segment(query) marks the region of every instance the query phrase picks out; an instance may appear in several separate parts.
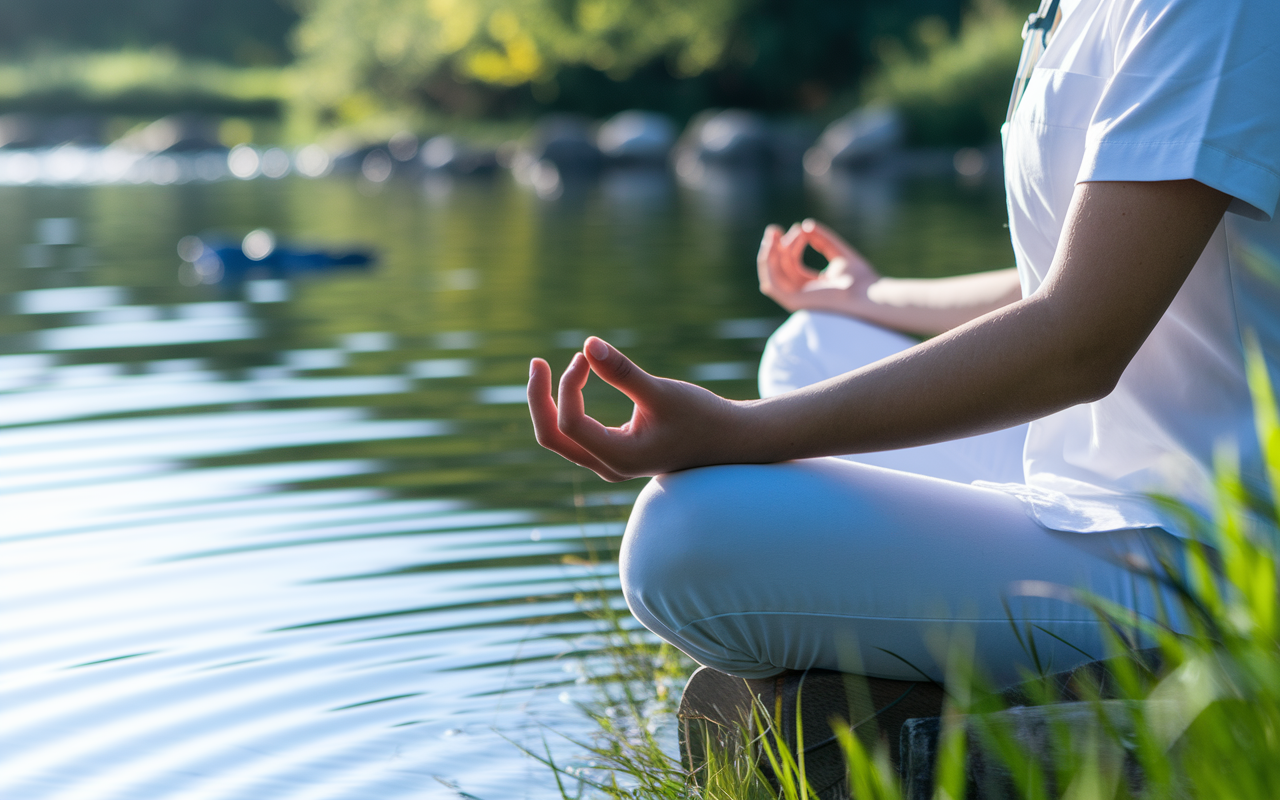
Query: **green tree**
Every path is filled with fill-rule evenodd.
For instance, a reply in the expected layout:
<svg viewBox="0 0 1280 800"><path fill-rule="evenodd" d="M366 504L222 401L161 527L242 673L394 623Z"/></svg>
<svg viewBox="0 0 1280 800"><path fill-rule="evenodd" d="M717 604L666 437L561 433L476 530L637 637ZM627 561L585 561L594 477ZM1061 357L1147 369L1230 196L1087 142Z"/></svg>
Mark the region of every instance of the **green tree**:
<svg viewBox="0 0 1280 800"><path fill-rule="evenodd" d="M905 37L917 18L931 16L950 34L959 24L964 0L302 0L303 20L294 36L301 67L300 95L312 114L342 126L384 113L426 108L473 116L520 116L551 108L603 116L626 107L647 107L686 117L706 106L740 106L775 112L833 112L850 105L866 69L874 63L877 41Z"/></svg>
<svg viewBox="0 0 1280 800"><path fill-rule="evenodd" d="M654 59L666 59L679 77L694 77L722 61L732 24L749 0L436 0L310 0L295 38L308 77L304 91L314 105L341 121L353 121L399 103L418 104L431 99L447 103L448 83L472 83L494 87L532 86L536 95L564 67L585 66L622 81Z"/></svg>
<svg viewBox="0 0 1280 800"><path fill-rule="evenodd" d="M1026 16L1003 0L978 0L964 19L957 36L952 37L942 19L927 16L916 23L909 41L915 52L899 40L882 41L879 50L880 66L864 86L865 99L892 105L904 111L914 144L927 145L985 144L997 137L1006 113L1010 88L1023 42L1018 33Z"/></svg>

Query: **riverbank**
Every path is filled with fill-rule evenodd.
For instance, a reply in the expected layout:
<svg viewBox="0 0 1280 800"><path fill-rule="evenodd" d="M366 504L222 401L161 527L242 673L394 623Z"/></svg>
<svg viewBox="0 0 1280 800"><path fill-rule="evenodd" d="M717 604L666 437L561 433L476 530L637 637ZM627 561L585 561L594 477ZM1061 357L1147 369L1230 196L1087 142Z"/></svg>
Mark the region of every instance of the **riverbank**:
<svg viewBox="0 0 1280 800"><path fill-rule="evenodd" d="M828 181L839 175L876 180L951 175L972 185L999 178L1000 160L998 148L906 148L902 116L887 107L858 110L821 129L802 120L774 121L742 109L705 112L680 131L673 120L652 112L628 111L602 122L568 115L549 115L528 125L493 126L477 136L440 133L421 139L407 129L374 143L354 144L343 138L298 147L258 146L244 143L253 129L242 119L190 113L171 116L132 128L108 144L101 144L112 120L85 115L8 114L0 117L0 185L157 184L281 178L291 174L314 179L334 173L355 175L374 187L394 178L480 178L504 170L545 199L556 198L567 184L581 184L607 172L672 173L681 183L696 187L711 182L771 179Z"/></svg>

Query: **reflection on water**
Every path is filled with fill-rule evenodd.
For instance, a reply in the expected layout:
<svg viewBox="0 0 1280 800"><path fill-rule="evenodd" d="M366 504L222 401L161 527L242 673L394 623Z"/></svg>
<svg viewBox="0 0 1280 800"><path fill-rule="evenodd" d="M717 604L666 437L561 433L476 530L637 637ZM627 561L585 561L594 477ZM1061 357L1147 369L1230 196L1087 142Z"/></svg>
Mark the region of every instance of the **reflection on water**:
<svg viewBox="0 0 1280 800"><path fill-rule="evenodd" d="M759 176L703 175L695 187L656 173L617 174L551 194L505 182L389 183L371 197L345 178L175 185L0 187L0 516L2 680L0 796L20 798L370 798L455 796L437 777L486 798L555 797L550 776L502 737L540 747L545 729L585 734L575 702L591 699L570 654L592 628L573 593L602 586L617 602L616 577L608 562L638 484L607 485L534 446L523 401L528 357L542 354L561 367L589 333L602 333L656 372L703 382L732 397L752 397L757 354L782 315L755 291L753 258L762 225L821 213L862 242L887 273L904 275L1008 265L999 192L944 183L901 184L857 203ZM207 284L183 279L179 239L212 234L235 242L255 229L319 248L370 247L379 255L373 270ZM630 410L616 393L592 382L587 403L608 422L622 421ZM573 749L550 735L562 758Z"/></svg>

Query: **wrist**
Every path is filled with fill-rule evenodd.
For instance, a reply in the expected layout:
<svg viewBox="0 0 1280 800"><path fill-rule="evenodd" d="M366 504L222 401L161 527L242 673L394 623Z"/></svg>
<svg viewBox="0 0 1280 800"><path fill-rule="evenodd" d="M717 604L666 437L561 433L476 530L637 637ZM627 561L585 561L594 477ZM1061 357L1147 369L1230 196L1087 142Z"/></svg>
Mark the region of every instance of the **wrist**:
<svg viewBox="0 0 1280 800"><path fill-rule="evenodd" d="M787 430L779 422L785 422L785 412L774 398L730 401L731 430L725 437L726 444L733 452L732 463L773 463L794 457L787 446ZM780 420L779 411L784 411Z"/></svg>

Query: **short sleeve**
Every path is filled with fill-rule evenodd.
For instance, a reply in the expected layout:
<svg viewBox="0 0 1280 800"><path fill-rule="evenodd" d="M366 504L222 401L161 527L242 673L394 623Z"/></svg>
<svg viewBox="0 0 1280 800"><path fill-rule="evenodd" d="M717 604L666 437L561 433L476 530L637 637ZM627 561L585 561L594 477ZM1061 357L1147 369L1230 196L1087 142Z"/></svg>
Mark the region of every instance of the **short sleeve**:
<svg viewBox="0 0 1280 800"><path fill-rule="evenodd" d="M1138 180L1143 181L1194 179L1234 197L1228 210L1255 219L1268 220L1275 212L1280 194L1280 6L1278 0L1136 0L1116 3L1114 66L1087 130L1085 155L1076 181Z"/></svg>

